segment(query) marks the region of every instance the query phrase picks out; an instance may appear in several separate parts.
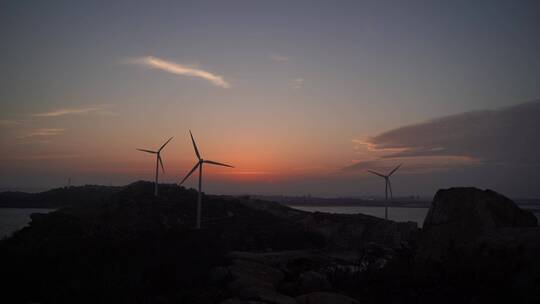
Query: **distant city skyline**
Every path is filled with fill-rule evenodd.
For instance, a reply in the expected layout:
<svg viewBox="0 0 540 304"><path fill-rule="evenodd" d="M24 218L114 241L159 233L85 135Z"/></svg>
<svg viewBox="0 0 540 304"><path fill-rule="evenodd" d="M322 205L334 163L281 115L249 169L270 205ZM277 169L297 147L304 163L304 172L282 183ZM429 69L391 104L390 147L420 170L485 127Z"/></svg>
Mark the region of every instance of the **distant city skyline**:
<svg viewBox="0 0 540 304"><path fill-rule="evenodd" d="M187 133L190 128L197 136L197 145L211 160L215 156L235 165L235 169L205 167L205 190L211 193L238 194L340 196L377 195L384 191L379 178L368 174L367 169L385 172L403 162L392 184L395 196L418 195L431 197L437 189L458 186L488 187L513 198L540 197L540 145L536 134L540 127L540 2L532 1L410 1L397 7L396 1L205 1L152 2L14 1L0 3L0 189L43 189L62 186L72 177L72 184L126 184L140 179L151 180L155 170L148 157L134 148L159 146L170 137L176 137L162 153L167 163L167 173L158 177L165 183L178 182L193 165L193 151ZM195 187L196 181L187 181L186 186Z"/></svg>

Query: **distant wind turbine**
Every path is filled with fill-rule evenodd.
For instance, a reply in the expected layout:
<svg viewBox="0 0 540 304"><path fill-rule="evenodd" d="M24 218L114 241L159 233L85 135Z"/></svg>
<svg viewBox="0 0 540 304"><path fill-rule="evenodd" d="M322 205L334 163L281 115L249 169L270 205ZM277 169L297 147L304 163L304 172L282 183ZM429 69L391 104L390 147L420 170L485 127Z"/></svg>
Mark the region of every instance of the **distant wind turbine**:
<svg viewBox="0 0 540 304"><path fill-rule="evenodd" d="M178 185L182 185L187 178L198 168L199 170L198 188L197 211L197 216L196 221L197 229L200 229L201 225L201 206L202 184L202 178L203 164L210 164L227 167L234 168L234 167L230 165L209 160L204 160L201 156L198 150L196 143L190 129L190 135L196 156L198 161L192 169L184 178Z"/></svg>
<svg viewBox="0 0 540 304"><path fill-rule="evenodd" d="M393 199L392 186L391 188L390 176L400 168L402 164L399 164L398 166L393 169L390 173L386 175L376 172L377 171L367 170L367 171L371 173L381 177L385 179L385 199L386 203L385 210L385 218L387 221L388 217L388 190L390 190L390 195L391 199Z"/></svg>
<svg viewBox="0 0 540 304"><path fill-rule="evenodd" d="M139 149L137 148L136 150L148 153L155 154L156 154L156 162L155 181L154 194L157 198L158 194L158 184L159 166L161 166L163 174L165 172L161 156L160 154L162 150L173 138L174 137L170 137L157 151L155 151L144 149Z"/></svg>

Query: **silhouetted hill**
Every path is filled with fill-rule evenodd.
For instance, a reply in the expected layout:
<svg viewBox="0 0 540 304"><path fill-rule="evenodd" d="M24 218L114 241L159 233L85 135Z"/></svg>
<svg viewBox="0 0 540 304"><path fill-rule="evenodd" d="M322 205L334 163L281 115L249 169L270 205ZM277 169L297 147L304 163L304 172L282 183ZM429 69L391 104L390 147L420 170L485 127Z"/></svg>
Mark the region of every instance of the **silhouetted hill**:
<svg viewBox="0 0 540 304"><path fill-rule="evenodd" d="M94 185L86 185L84 186L74 186L52 189L47 191L36 193L30 193L10 191L0 192L0 207L21 208L56 208L69 205L74 203L79 204L90 203L103 200L115 193L119 191L123 187L118 187Z"/></svg>
<svg viewBox="0 0 540 304"><path fill-rule="evenodd" d="M252 197L257 198L262 200L279 202L279 203L290 206L307 206L311 207L318 206L337 206L342 207L363 206L382 207L388 205L384 198L377 197L371 198L334 197L330 198L326 198L309 196L285 196L263 195L253 195ZM396 197L389 203L393 207L429 207L430 200L424 199L413 197Z"/></svg>
<svg viewBox="0 0 540 304"><path fill-rule="evenodd" d="M93 193L97 199L85 198L83 203L72 201L70 205L49 214L33 214L30 226L15 233L13 237L0 244L0 261L3 278L10 277L4 290L13 292L9 295L20 302L35 301L48 303L53 302L84 302L131 303L137 301L152 302L161 295L177 300L190 299L205 289L204 279L210 267L223 263L225 253L234 250L276 250L324 247L324 238L294 222L274 216L267 212L249 208L231 198L215 196L203 196L204 229L198 230L193 229L197 192L171 185L161 185L159 198L153 197L153 183L137 182L121 188L98 188L59 190L38 194L38 200L51 202L58 196L53 194Z"/></svg>
<svg viewBox="0 0 540 304"><path fill-rule="evenodd" d="M0 243L0 267L4 281L2 298L11 303L252 303L395 303L435 303L480 302L501 300L518 303L540 298L534 287L540 280L540 266L534 257L540 254L540 232L535 221L530 223L530 214L521 210L511 201L493 192L459 188L439 192L431 206L428 231L417 230L415 223L397 223L363 215L346 215L304 212L272 202L242 197L203 195L203 229L194 229L197 191L171 185L160 185L160 197L153 197L153 183L137 182L126 186L106 190L86 189L95 195L93 199L87 197L47 214L33 214L31 224ZM475 232L475 237L462 244L459 238L444 244L445 254L433 258L425 253L441 248L438 242L462 232L459 227L480 227L487 227ZM72 192L44 192L49 198L68 193L84 193L83 188Z"/></svg>

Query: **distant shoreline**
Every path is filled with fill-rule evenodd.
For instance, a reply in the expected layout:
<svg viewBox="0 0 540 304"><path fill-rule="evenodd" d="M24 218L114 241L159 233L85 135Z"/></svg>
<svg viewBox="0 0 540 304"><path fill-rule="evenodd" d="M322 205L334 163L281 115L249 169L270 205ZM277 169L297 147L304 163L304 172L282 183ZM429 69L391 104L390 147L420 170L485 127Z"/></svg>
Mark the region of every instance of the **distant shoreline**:
<svg viewBox="0 0 540 304"><path fill-rule="evenodd" d="M383 204L282 204L289 207L336 207L340 208L355 207L379 207L383 208L386 206ZM391 205L391 204L387 206L390 208L394 207L403 208L429 208L429 205L402 205L404 204L396 205Z"/></svg>
<svg viewBox="0 0 540 304"><path fill-rule="evenodd" d="M86 185L84 186L74 186L52 189L42 192L34 193L11 191L0 192L0 208L19 208L23 209L34 208L56 209L71 205L98 202L108 199L112 195L125 187L118 186ZM426 197L414 196L400 196L386 202L382 197L336 197L332 198L311 196L255 195L227 195L231 197L248 197L265 201L272 201L287 206L310 207L383 207L387 206L391 208L429 208L431 205L431 200ZM531 211L535 213L540 213L540 198L532 199L512 199L520 207Z"/></svg>

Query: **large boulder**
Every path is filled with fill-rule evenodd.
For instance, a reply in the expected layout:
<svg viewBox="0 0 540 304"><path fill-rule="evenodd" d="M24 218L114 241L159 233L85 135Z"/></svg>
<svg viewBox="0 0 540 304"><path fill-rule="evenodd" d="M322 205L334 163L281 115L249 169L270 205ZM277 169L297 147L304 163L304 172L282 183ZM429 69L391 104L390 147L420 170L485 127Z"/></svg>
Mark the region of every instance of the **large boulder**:
<svg viewBox="0 0 540 304"><path fill-rule="evenodd" d="M307 293L317 291L323 291L331 289L331 285L328 280L325 274L320 273L312 270L300 274L299 278L298 287L302 293Z"/></svg>
<svg viewBox="0 0 540 304"><path fill-rule="evenodd" d="M296 304L294 298L288 296L277 292L275 287L284 279L284 273L276 267L270 266L264 255L236 252L229 254L232 259L232 264L226 268L226 273L232 280L227 286L228 290L235 296L231 303L248 303L257 302L279 304ZM217 269L213 272L214 276L221 277L222 271Z"/></svg>
<svg viewBox="0 0 540 304"><path fill-rule="evenodd" d="M236 259L229 267L229 272L233 278L251 278L259 280L267 283L274 286L280 282L284 277L283 272L276 268L270 266L266 264L256 262L248 260Z"/></svg>
<svg viewBox="0 0 540 304"><path fill-rule="evenodd" d="M439 190L436 194L424 222L424 230L436 229L444 227L452 229L454 233L466 236L476 235L496 228L513 227L534 227L538 226L537 220L533 213L529 211L521 209L511 200L502 195L490 190L483 190L472 188L454 188Z"/></svg>
<svg viewBox="0 0 540 304"><path fill-rule="evenodd" d="M482 190L475 188L452 188L437 191L424 222L421 243L423 253L433 257L441 257L461 246L472 243L485 235L501 229L512 229L538 227L537 219L532 212L520 208L511 200L502 195L490 190Z"/></svg>

